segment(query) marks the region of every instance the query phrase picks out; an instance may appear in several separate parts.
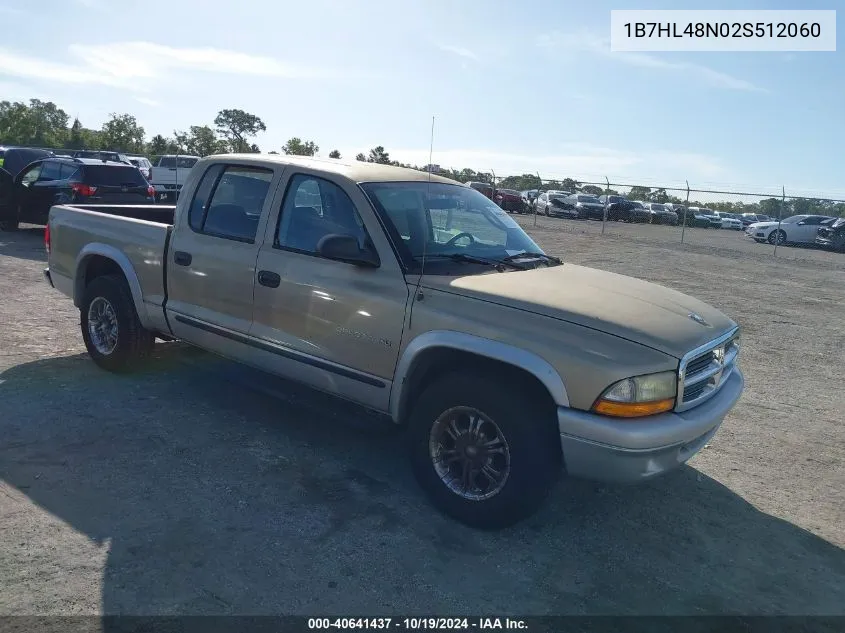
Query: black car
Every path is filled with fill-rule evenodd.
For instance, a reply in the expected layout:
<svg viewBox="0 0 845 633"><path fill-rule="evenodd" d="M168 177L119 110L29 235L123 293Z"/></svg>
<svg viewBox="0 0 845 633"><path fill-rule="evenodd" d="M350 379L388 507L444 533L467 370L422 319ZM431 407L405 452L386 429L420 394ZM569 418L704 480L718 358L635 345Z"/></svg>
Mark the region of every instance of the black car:
<svg viewBox="0 0 845 633"><path fill-rule="evenodd" d="M127 155L119 152L99 150L76 150L71 152L71 157L76 158L84 158L97 159L103 161L119 162L126 164L133 164Z"/></svg>
<svg viewBox="0 0 845 633"><path fill-rule="evenodd" d="M57 204L155 204L155 191L136 167L116 162L106 162L94 159L67 158L51 156L29 163L14 176L8 170L0 182L0 230L16 230L20 222L46 224L50 208Z"/></svg>
<svg viewBox="0 0 845 633"><path fill-rule="evenodd" d="M607 219L609 220L636 223L647 223L650 219L650 215L643 207L640 203L629 200L623 196L613 195L608 196L604 195L598 199L607 206Z"/></svg>
<svg viewBox="0 0 845 633"><path fill-rule="evenodd" d="M839 218L830 223L827 223L819 228L815 242L818 246L842 252L845 252L845 218Z"/></svg>
<svg viewBox="0 0 845 633"><path fill-rule="evenodd" d="M577 218L584 219L603 220L604 216L604 205L597 196L589 194L582 194L572 194L567 201L575 210Z"/></svg>

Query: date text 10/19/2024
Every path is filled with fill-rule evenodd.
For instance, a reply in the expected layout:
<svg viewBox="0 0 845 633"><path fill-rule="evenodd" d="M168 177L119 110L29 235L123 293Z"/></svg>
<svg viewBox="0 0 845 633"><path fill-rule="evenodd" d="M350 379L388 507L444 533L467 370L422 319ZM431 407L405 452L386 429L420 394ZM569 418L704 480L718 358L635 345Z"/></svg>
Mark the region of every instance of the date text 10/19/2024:
<svg viewBox="0 0 845 633"><path fill-rule="evenodd" d="M513 618L483 617L471 618L410 617L400 618L389 618L308 618L307 626L309 630L435 630L439 631L450 630L527 630L528 626L524 620Z"/></svg>

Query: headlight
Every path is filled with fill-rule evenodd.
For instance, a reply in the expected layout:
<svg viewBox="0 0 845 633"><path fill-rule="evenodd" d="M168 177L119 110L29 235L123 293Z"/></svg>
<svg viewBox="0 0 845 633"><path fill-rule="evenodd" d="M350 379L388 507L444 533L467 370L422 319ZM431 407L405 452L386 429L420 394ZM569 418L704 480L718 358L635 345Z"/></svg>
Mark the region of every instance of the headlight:
<svg viewBox="0 0 845 633"><path fill-rule="evenodd" d="M677 392L677 374L670 371L628 378L615 383L606 389L593 406L593 411L607 416L631 418L648 416L671 410L674 406Z"/></svg>

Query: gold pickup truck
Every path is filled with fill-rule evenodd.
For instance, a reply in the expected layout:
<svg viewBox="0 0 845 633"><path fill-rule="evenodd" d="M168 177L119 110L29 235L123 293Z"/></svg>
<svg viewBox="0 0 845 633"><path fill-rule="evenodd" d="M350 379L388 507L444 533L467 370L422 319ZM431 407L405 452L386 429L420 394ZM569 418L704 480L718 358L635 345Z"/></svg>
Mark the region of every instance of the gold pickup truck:
<svg viewBox="0 0 845 633"><path fill-rule="evenodd" d="M535 512L560 474L619 483L643 481L682 465L709 441L740 396L745 382L737 364L739 327L714 307L675 291L636 279L565 263L544 253L507 213L478 191L450 180L414 170L350 161L251 154L207 156L195 165L176 206L54 206L44 235L50 259L44 276L80 308L82 337L93 362L110 371L128 371L148 359L155 338L177 339L387 414L395 423L406 426L410 461L420 484L437 508L465 523L482 528L503 528Z"/></svg>

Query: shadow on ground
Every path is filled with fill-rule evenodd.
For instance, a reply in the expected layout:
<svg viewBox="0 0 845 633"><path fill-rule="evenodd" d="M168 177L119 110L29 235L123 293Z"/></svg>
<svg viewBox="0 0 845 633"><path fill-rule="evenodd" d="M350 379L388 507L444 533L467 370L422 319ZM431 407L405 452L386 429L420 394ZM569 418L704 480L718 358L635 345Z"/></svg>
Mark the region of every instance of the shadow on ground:
<svg viewBox="0 0 845 633"><path fill-rule="evenodd" d="M158 345L155 367L135 376L117 376L98 371L84 355L31 362L0 373L0 477L40 507L97 543L111 542L102 579L102 610L107 614L255 614L374 613L595 614L841 614L845 608L845 551L806 531L760 511L722 485L689 467L644 486L618 489L564 481L543 511L523 524L498 533L476 532L443 518L428 506L405 467L402 433L390 432L358 409L175 344ZM14 581L26 590L39 579L38 565L56 564L29 558L33 571ZM59 557L62 544L55 541L40 554Z"/></svg>
<svg viewBox="0 0 845 633"><path fill-rule="evenodd" d="M24 259L47 262L47 257L44 242L44 227L37 227L30 225L22 225L18 231L0 232L0 255L20 259Z"/></svg>

